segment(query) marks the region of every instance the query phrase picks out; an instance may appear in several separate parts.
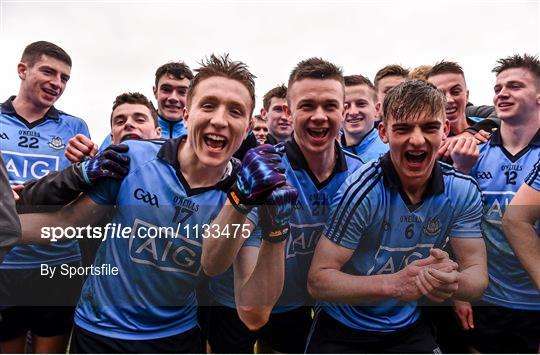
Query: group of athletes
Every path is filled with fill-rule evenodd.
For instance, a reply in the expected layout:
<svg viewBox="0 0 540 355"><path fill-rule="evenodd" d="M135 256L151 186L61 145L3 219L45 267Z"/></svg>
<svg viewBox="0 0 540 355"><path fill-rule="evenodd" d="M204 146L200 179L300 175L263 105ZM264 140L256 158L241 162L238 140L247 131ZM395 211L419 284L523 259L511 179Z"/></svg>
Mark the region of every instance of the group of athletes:
<svg viewBox="0 0 540 355"><path fill-rule="evenodd" d="M443 61L411 71L396 64L383 67L372 82L363 75L344 76L340 67L319 57L303 60L293 68L286 84L271 89L264 97L260 115L255 115L255 78L246 65L225 55L210 55L194 73L184 62L170 62L157 68L153 90L158 109L142 93L122 93L115 98L109 120L111 133L99 147L91 138L84 121L53 106L66 87L72 66L70 55L53 43L41 41L26 46L16 70L21 80L19 92L0 105L0 195L0 353L42 352L70 353L252 353L256 344L259 352L308 353L339 353L540 352L540 311L540 60L527 54L499 59L495 68L493 107L470 105L464 72L456 62ZM44 227L65 230L89 226L103 229L107 238L93 238L91 233L54 242L43 236ZM67 268L85 271L75 276L60 272Z"/></svg>

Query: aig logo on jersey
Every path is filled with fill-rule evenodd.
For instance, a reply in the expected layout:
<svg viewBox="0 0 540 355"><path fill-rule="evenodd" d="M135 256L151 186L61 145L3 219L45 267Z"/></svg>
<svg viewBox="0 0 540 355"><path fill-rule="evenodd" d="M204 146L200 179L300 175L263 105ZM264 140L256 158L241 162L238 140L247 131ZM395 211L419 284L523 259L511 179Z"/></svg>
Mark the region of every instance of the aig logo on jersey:
<svg viewBox="0 0 540 355"><path fill-rule="evenodd" d="M441 224L439 219L435 217L436 218L431 218L427 223L422 229L423 233L429 236L434 237L439 235L441 231Z"/></svg>
<svg viewBox="0 0 540 355"><path fill-rule="evenodd" d="M195 240L186 238L180 235L174 235L171 228L165 228L154 225L138 219L135 219L129 244L129 252L131 261L140 264L150 265L166 272L179 272L197 276L201 270L200 257L202 253L202 244Z"/></svg>
<svg viewBox="0 0 540 355"><path fill-rule="evenodd" d="M152 206L155 206L159 208L159 204L157 195L147 192L141 188L137 188L134 192L134 198L148 204Z"/></svg>
<svg viewBox="0 0 540 355"><path fill-rule="evenodd" d="M58 136L54 136L48 144L49 147L56 150L62 150L65 148L65 144L63 144L62 139Z"/></svg>
<svg viewBox="0 0 540 355"><path fill-rule="evenodd" d="M55 171L59 169L59 157L55 156L40 154L33 154L8 151L3 151L2 153L8 175L9 175L10 183L15 184L21 184L30 179L38 179L46 175L51 171Z"/></svg>

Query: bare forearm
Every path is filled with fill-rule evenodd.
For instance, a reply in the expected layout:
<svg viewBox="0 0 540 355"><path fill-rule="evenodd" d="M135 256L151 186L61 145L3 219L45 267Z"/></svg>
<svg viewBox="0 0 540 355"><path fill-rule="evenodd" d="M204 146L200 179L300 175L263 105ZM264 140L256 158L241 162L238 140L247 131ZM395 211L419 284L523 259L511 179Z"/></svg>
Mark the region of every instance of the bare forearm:
<svg viewBox="0 0 540 355"><path fill-rule="evenodd" d="M532 225L526 222L515 220L505 220L503 225L506 236L517 257L530 276L535 286L540 290L540 260L538 257L540 254L540 239L537 234Z"/></svg>
<svg viewBox="0 0 540 355"><path fill-rule="evenodd" d="M466 269L460 272L458 280L458 289L452 298L463 301L473 301L481 298L488 284L488 279L487 270L485 265L478 264L470 266Z"/></svg>
<svg viewBox="0 0 540 355"><path fill-rule="evenodd" d="M220 231L227 230L231 233L228 237L224 235L218 238L209 238L204 241L201 262L204 272L209 276L213 276L218 275L226 271L233 263L245 239L245 226L247 222L246 215L240 213L227 201L216 218L212 223ZM252 227L250 224L249 233L251 232Z"/></svg>
<svg viewBox="0 0 540 355"><path fill-rule="evenodd" d="M353 304L369 303L387 299L393 297L397 297L397 292L391 287L393 274L387 275L359 276L347 274L339 270L333 269L323 269L310 274L308 282L308 289L310 293L315 299Z"/></svg>
<svg viewBox="0 0 540 355"><path fill-rule="evenodd" d="M284 249L285 241L278 243L271 243L263 241L260 248L256 264L252 273L245 283L239 287L239 292L237 296L237 304L241 306L262 306L271 310L281 294L284 282L285 264Z"/></svg>

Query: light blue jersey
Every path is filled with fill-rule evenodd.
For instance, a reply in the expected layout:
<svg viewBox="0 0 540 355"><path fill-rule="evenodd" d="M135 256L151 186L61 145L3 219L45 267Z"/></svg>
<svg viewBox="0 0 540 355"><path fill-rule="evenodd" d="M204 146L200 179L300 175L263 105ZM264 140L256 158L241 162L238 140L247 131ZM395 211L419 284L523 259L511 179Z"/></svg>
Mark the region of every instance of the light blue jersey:
<svg viewBox="0 0 540 355"><path fill-rule="evenodd" d="M12 102L15 97L14 95L1 105L0 124L0 147L11 184L16 185L23 184L26 180L38 179L53 171L62 170L71 163L64 157L64 150L69 139L79 133L89 136L88 127L82 119L75 117L51 107L42 119L29 123L15 111ZM80 253L77 241L73 241L64 243L51 245L20 245L13 248L6 256L4 261L1 265L0 269L23 269L38 268L43 264L55 265L80 261Z"/></svg>
<svg viewBox="0 0 540 355"><path fill-rule="evenodd" d="M341 145L344 150L359 156L364 162L368 162L372 160L376 160L385 154L389 149L388 145L381 141L377 128L374 128L366 134L358 144L347 146L345 135L344 133L341 137Z"/></svg>
<svg viewBox="0 0 540 355"><path fill-rule="evenodd" d="M540 191L540 160L534 165L533 169L526 179L525 182L534 189L538 191Z"/></svg>
<svg viewBox="0 0 540 355"><path fill-rule="evenodd" d="M161 138L167 140L165 139L177 138L184 135L187 135L187 130L184 125L183 119L178 121L170 121L158 115L157 118L159 127L162 129ZM112 144L112 138L110 134L105 137L105 138L99 148L99 152L103 150Z"/></svg>
<svg viewBox="0 0 540 355"><path fill-rule="evenodd" d="M218 214L226 200L226 192L233 183L238 162L231 161L225 178L216 185L208 188L190 188L182 174L177 159L178 147L184 137L166 141L153 141L131 140L124 142L129 146L130 172L122 182L110 180L104 182L89 194L97 204L118 206L111 222L123 229L132 228L127 238L115 238L111 229L98 250L94 264L98 266L108 264L119 269L119 276L89 276L85 282L75 316L75 323L80 327L94 333L111 338L138 340L162 338L185 332L197 326L195 289L203 274L200 261L205 229ZM161 229L160 237L153 238L144 236L155 235Z"/></svg>
<svg viewBox="0 0 540 355"><path fill-rule="evenodd" d="M348 176L362 165L362 160L356 156L343 151L336 142L337 160L331 177L320 183L310 170L304 156L293 138L285 143L285 154L283 158L283 164L288 183L298 190L298 199L291 218L291 233L286 242L285 255L286 260L285 269L285 280L283 292L272 312L279 313L290 311L304 305L311 305L312 301L307 291L307 276L315 248L329 214L329 205L335 193ZM234 308L234 300L232 270L224 274L212 279L210 284L211 290L218 303ZM261 239L260 228L253 230L252 238ZM255 210L247 216L252 221L259 221ZM254 245L251 241L249 245Z"/></svg>
<svg viewBox="0 0 540 355"><path fill-rule="evenodd" d="M504 147L499 129L492 134L491 139L479 147L480 151L479 160L470 173L479 182L485 202L483 220L483 228L486 235L486 243L488 262L489 283L484 295L484 300L490 303L510 308L530 310L540 310L540 292L534 286L531 280L508 243L502 228L502 220L505 210L515 194L524 182L528 174L532 171L540 156L540 129L525 149L515 155L510 154Z"/></svg>
<svg viewBox="0 0 540 355"><path fill-rule="evenodd" d="M420 204L412 205L402 186L388 153L379 160L367 164L353 174L339 190L332 204L332 213L325 228L324 235L333 242L345 248L353 250L352 256L342 269L346 274L366 276L395 273L404 268L413 261L428 257L432 248L442 248L450 238L482 238L480 222L482 211L481 195L478 186L471 177L461 174L448 165L441 163L436 163ZM418 318L420 313L416 302L404 302L392 299L366 305L354 305L323 302L319 305L333 318L351 328L368 331L394 331L413 324Z"/></svg>

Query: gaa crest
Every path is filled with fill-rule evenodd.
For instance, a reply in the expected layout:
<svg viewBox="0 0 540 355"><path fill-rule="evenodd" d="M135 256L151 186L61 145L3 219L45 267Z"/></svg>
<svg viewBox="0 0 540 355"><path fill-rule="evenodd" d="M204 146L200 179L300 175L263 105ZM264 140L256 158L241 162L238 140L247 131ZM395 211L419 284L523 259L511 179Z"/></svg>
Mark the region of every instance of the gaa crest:
<svg viewBox="0 0 540 355"><path fill-rule="evenodd" d="M49 143L48 144L49 147L56 150L61 150L65 148L65 144L63 144L62 139L58 136L53 136L53 137Z"/></svg>
<svg viewBox="0 0 540 355"><path fill-rule="evenodd" d="M422 229L423 233L429 236L436 236L440 234L441 230L441 224L439 219L435 217L428 220L427 224Z"/></svg>

